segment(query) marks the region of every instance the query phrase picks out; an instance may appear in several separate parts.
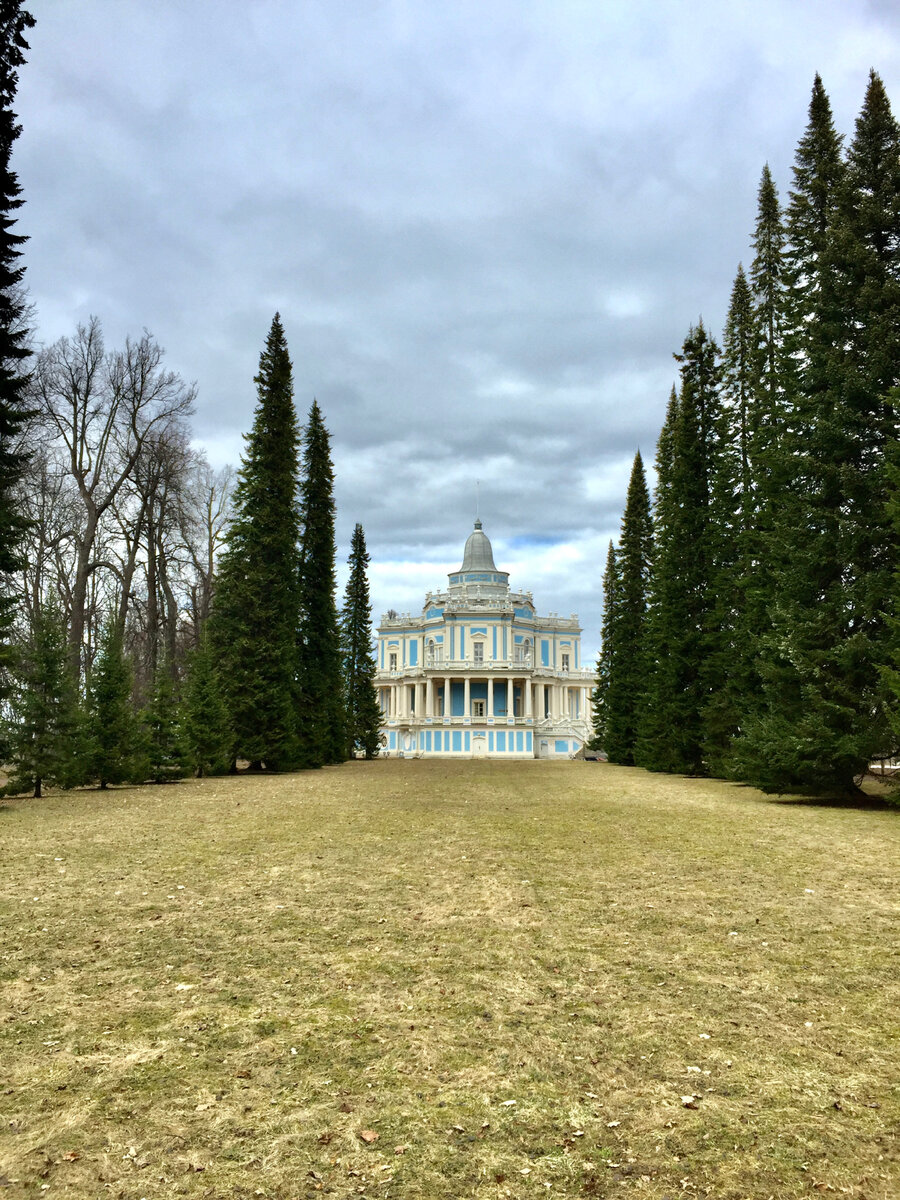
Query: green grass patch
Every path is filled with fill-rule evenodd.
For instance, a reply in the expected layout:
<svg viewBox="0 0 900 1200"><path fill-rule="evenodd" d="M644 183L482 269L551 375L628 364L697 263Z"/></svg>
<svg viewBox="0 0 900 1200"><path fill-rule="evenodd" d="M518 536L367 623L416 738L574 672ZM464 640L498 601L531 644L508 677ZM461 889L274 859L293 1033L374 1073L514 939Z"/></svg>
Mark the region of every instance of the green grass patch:
<svg viewBox="0 0 900 1200"><path fill-rule="evenodd" d="M900 952L897 939L900 825L894 811L768 800L752 789L583 763L407 762L393 760L280 777L242 777L15 801L0 810L3 881L0 887L0 1197L348 1197L711 1197L733 1200L827 1196L895 1200L900 1193Z"/></svg>

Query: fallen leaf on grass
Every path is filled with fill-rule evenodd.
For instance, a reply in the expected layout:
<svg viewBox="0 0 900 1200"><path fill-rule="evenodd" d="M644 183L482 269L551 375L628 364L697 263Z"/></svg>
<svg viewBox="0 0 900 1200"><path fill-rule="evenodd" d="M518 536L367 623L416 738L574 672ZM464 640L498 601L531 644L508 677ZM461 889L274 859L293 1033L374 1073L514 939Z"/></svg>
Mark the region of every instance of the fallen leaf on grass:
<svg viewBox="0 0 900 1200"><path fill-rule="evenodd" d="M73 1162L79 1160L81 1156L77 1151L70 1151L63 1155L64 1161Z"/></svg>
<svg viewBox="0 0 900 1200"><path fill-rule="evenodd" d="M501 1106L508 1107L516 1105L518 1101L512 1100L508 1100L501 1103Z"/></svg>
<svg viewBox="0 0 900 1200"><path fill-rule="evenodd" d="M701 1097L693 1095L685 1095L681 1097L682 1105L687 1108L695 1109L698 1107L697 1100Z"/></svg>
<svg viewBox="0 0 900 1200"><path fill-rule="evenodd" d="M394 1147L394 1155L401 1155L405 1153L408 1148L408 1144L402 1144Z"/></svg>
<svg viewBox="0 0 900 1200"><path fill-rule="evenodd" d="M370 1130L364 1130L360 1132L359 1137L368 1144L371 1144L378 1140L379 1135L376 1131Z"/></svg>

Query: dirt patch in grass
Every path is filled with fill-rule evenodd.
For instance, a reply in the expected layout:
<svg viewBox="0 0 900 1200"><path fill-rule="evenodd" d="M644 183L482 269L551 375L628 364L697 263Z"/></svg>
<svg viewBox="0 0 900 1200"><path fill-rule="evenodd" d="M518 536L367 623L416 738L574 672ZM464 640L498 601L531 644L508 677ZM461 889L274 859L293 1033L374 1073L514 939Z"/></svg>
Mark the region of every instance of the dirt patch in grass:
<svg viewBox="0 0 900 1200"><path fill-rule="evenodd" d="M0 1196L344 1197L713 1196L718 1200L825 1195L894 1200L900 1193L898 818L895 812L772 802L750 789L591 764L385 761L282 777L244 777L14 801L1 813Z"/></svg>

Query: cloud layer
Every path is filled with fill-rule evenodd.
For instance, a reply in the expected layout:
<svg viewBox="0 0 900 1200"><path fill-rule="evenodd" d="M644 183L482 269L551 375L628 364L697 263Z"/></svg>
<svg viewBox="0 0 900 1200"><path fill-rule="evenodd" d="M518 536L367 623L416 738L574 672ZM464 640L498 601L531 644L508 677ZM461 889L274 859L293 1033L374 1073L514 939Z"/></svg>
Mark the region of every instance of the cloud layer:
<svg viewBox="0 0 900 1200"><path fill-rule="evenodd" d="M271 316L280 309L291 347L300 414L317 397L333 435L342 555L355 521L363 522L370 548L375 609L415 607L458 561L474 515L476 479L497 562L546 609L581 613L587 654L597 651L605 542L616 534L634 450L650 461L674 372L671 355L699 315L718 331L738 261L747 258L760 170L768 160L784 194L815 71L821 72L841 129L850 135L871 65L898 98L900 26L894 5L830 0L685 6L675 1L592 5L574 1L460 3L202 0L192 5L85 0L39 10L17 103L24 129L14 159L27 200L19 224L30 240L25 260L42 338L50 342L96 312L111 343L148 327L167 348L169 364L200 386L196 432L215 462L236 461L256 401L252 380Z"/></svg>

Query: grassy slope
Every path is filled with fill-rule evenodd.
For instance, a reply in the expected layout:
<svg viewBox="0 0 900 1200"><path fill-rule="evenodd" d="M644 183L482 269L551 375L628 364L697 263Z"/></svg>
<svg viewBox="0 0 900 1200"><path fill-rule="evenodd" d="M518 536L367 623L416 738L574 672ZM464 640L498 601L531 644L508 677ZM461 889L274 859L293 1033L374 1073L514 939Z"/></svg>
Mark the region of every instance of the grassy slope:
<svg viewBox="0 0 900 1200"><path fill-rule="evenodd" d="M391 762L283 777L226 779L16 802L0 814L0 988L0 1184L0 1196L344 1196L715 1196L717 1200L838 1194L882 1200L899 1196L898 896L900 821L890 812L776 803L748 789L581 763Z"/></svg>

